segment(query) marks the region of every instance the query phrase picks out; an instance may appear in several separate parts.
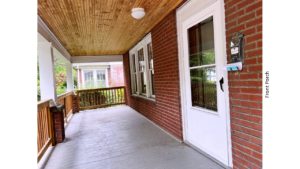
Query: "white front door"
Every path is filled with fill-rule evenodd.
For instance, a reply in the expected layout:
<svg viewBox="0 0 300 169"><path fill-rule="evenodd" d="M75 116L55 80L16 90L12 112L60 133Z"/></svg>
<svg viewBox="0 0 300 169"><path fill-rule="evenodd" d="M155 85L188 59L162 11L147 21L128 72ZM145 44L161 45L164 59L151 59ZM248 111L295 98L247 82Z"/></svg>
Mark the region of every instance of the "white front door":
<svg viewBox="0 0 300 169"><path fill-rule="evenodd" d="M222 26L221 3L217 1L198 11L193 9L200 6L192 5L188 6L191 10L183 9L188 12L195 11L191 16L183 18L179 16L184 12L179 10L177 14L177 18L179 17L178 27L179 35L178 42L179 40L181 68L180 66L182 84L181 93L182 93L184 138L186 142L196 147L227 166L231 166L231 156L229 116L226 99L228 99L227 76L225 69L226 62L225 45L225 37Z"/></svg>

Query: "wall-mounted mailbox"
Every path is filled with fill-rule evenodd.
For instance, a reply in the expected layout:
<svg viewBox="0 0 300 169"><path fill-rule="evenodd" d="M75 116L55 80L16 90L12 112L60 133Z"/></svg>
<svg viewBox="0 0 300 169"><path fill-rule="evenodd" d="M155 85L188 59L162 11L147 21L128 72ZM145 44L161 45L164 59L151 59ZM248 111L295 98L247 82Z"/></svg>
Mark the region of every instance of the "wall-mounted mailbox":
<svg viewBox="0 0 300 169"><path fill-rule="evenodd" d="M227 64L226 69L228 71L235 71L242 70L242 66L244 57L244 35L241 33L240 32L233 34L233 36L231 37L230 46L230 64Z"/></svg>
<svg viewBox="0 0 300 169"><path fill-rule="evenodd" d="M232 37L230 43L231 60L231 63L239 62L243 62L244 48L243 50L244 46L244 35L241 33L235 33Z"/></svg>

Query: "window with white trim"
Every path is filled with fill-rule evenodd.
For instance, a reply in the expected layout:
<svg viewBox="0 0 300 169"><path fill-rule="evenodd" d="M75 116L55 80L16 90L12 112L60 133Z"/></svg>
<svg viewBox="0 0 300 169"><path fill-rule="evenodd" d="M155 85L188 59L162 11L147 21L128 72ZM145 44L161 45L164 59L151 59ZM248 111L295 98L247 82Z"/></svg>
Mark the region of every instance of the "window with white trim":
<svg viewBox="0 0 300 169"><path fill-rule="evenodd" d="M137 87L137 74L135 60L136 60L135 57L136 56L134 52L133 54L130 55L130 62L131 68L130 66L131 74L131 82L132 94L138 94Z"/></svg>
<svg viewBox="0 0 300 169"><path fill-rule="evenodd" d="M154 77L153 54L152 49L151 34L149 34L135 46L131 49L129 53L130 65L131 83L132 95L140 96L153 99L155 98L154 85Z"/></svg>
<svg viewBox="0 0 300 169"><path fill-rule="evenodd" d="M140 81L139 86L139 93L143 95L146 95L147 87L146 81L147 83L146 73L145 66L146 68L145 61L144 52L143 48L139 48L141 49L138 49L138 64L139 70L138 68L139 74L138 72Z"/></svg>
<svg viewBox="0 0 300 169"><path fill-rule="evenodd" d="M83 77L82 88L84 89L101 88L108 87L107 74L107 69L86 69L81 71L84 72L80 75Z"/></svg>
<svg viewBox="0 0 300 169"><path fill-rule="evenodd" d="M96 86L97 88L101 88L106 87L106 79L105 74L106 74L105 70L96 70Z"/></svg>
<svg viewBox="0 0 300 169"><path fill-rule="evenodd" d="M93 88L94 87L93 80L93 71L89 70L85 70L84 73L84 87L87 88Z"/></svg>
<svg viewBox="0 0 300 169"><path fill-rule="evenodd" d="M148 69L150 88L150 95L153 97L155 97L155 93L154 86L153 82L154 82L153 78L154 76L154 72L153 57L152 44L151 42L147 44L148 60Z"/></svg>

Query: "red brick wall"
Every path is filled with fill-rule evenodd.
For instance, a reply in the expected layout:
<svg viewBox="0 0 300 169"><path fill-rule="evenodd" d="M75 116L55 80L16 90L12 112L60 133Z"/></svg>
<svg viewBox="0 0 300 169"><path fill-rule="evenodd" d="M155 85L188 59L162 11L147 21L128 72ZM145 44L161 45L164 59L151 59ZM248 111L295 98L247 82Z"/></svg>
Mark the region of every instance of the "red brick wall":
<svg viewBox="0 0 300 169"><path fill-rule="evenodd" d="M120 64L113 65L115 64L111 65L110 64L110 69L108 69L109 71L108 70L109 82L109 86L111 87L124 86L124 81L123 70L123 66L124 65Z"/></svg>
<svg viewBox="0 0 300 169"><path fill-rule="evenodd" d="M234 168L243 169L249 169L262 168L262 0L225 0L225 5L227 56L230 56L229 43L232 33L239 31L245 34L245 60L242 72L229 72L229 90L231 117L232 142L233 150L233 162Z"/></svg>
<svg viewBox="0 0 300 169"><path fill-rule="evenodd" d="M177 46L176 17L175 10L167 16L157 25L151 30L153 50L154 62L155 75L154 76L154 85L156 96L156 100L155 102L136 97L130 96L131 91L130 88L130 77L129 62L128 53L123 56L124 69L125 77L126 91L129 95L127 97L127 102L129 106L130 106L157 124L180 139L182 139L182 128L181 119L180 102L179 79L178 57Z"/></svg>

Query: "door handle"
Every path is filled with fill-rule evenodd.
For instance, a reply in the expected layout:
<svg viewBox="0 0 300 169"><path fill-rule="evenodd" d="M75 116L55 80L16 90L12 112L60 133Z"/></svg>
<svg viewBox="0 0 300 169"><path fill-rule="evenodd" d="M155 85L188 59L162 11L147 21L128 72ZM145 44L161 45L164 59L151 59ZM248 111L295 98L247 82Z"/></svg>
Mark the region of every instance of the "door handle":
<svg viewBox="0 0 300 169"><path fill-rule="evenodd" d="M220 87L223 92L224 92L223 87L224 81L223 76L219 81Z"/></svg>

